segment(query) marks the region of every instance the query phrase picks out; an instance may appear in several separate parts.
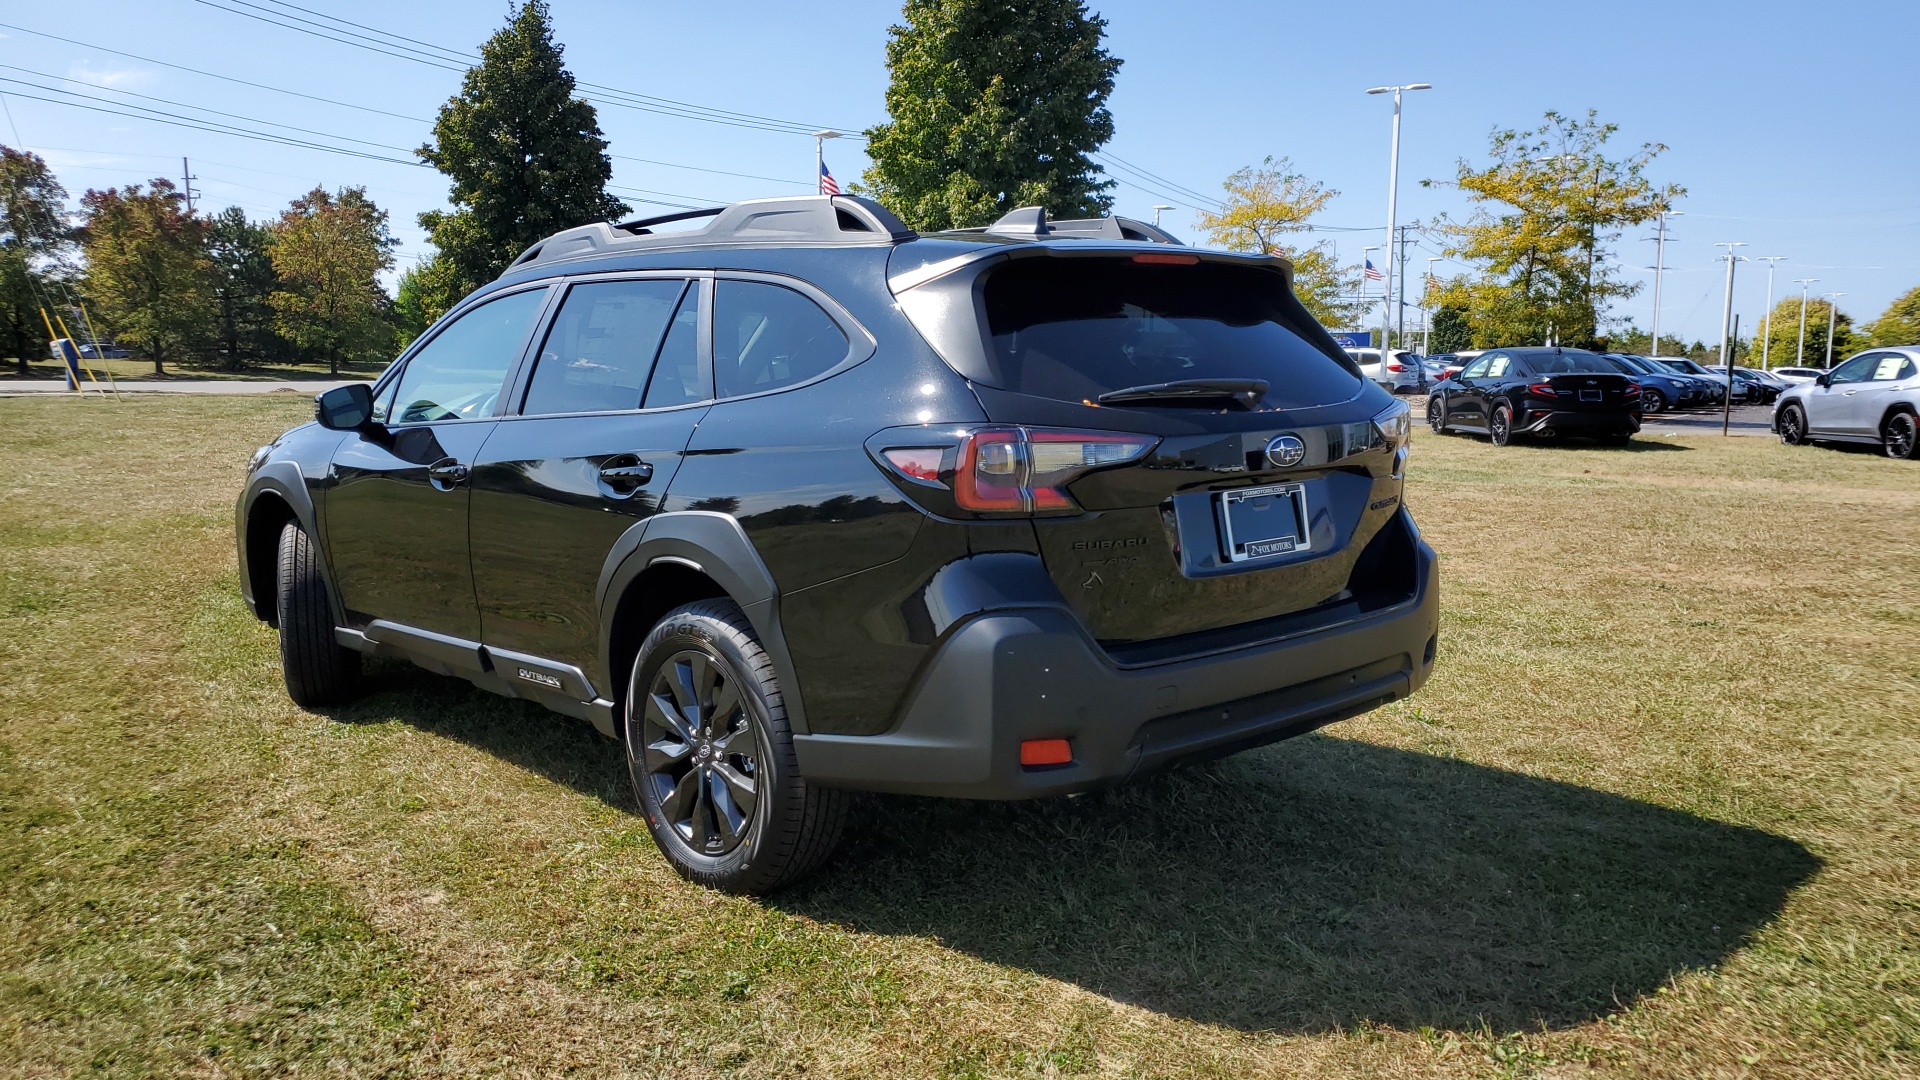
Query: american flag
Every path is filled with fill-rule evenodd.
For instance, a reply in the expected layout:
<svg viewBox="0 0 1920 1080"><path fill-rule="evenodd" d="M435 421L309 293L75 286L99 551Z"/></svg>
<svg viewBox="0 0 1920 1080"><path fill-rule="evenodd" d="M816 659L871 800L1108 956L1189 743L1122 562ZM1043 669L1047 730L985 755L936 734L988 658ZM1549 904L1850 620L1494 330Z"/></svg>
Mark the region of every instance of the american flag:
<svg viewBox="0 0 1920 1080"><path fill-rule="evenodd" d="M1369 260L1365 260L1364 276L1366 280L1378 281L1382 280L1382 274Z"/></svg>
<svg viewBox="0 0 1920 1080"><path fill-rule="evenodd" d="M839 186L823 161L820 168L819 186L821 194L836 196L842 194Z"/></svg>

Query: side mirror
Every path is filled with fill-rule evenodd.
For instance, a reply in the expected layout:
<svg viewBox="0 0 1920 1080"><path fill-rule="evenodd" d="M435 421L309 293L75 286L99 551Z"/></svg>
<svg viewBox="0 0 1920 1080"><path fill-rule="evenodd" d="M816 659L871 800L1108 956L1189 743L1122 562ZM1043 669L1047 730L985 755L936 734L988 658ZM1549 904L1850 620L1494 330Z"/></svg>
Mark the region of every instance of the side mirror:
<svg viewBox="0 0 1920 1080"><path fill-rule="evenodd" d="M373 404L370 386L365 383L352 383L325 391L316 397L316 420L323 427L335 430L351 431L365 427L372 420Z"/></svg>
<svg viewBox="0 0 1920 1080"><path fill-rule="evenodd" d="M1831 382L1829 373L1822 373L1815 378L1815 384L1823 388L1830 386Z"/></svg>

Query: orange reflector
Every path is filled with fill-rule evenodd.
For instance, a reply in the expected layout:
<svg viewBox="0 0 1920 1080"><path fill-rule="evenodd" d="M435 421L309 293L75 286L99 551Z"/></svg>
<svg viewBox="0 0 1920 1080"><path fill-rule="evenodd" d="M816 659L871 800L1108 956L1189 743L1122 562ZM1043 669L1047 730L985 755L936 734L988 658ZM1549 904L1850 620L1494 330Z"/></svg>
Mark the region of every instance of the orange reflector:
<svg viewBox="0 0 1920 1080"><path fill-rule="evenodd" d="M1067 764L1072 761L1072 754L1069 742L1065 739L1041 739L1023 741L1020 746L1020 761L1023 766L1037 766Z"/></svg>
<svg viewBox="0 0 1920 1080"><path fill-rule="evenodd" d="M1198 255L1165 253L1138 253L1131 256L1131 261L1137 264L1189 265L1197 265L1200 261Z"/></svg>

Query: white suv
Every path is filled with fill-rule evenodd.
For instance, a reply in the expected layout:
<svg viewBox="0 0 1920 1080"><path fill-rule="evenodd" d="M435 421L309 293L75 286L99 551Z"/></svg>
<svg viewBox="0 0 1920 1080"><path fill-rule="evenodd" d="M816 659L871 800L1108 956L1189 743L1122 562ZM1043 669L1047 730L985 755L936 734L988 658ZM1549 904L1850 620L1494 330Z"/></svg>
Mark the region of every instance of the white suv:
<svg viewBox="0 0 1920 1080"><path fill-rule="evenodd" d="M1360 367L1363 375L1394 393L1424 392L1435 380L1435 376L1428 371L1422 357L1408 350L1392 350L1383 366L1380 348L1346 348L1347 353Z"/></svg>

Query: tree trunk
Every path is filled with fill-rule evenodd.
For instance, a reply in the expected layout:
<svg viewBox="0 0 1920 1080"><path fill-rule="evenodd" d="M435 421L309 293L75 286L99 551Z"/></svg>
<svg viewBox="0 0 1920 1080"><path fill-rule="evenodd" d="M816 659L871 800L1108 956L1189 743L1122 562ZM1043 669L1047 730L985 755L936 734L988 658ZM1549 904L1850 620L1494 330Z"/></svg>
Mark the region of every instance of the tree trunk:
<svg viewBox="0 0 1920 1080"><path fill-rule="evenodd" d="M333 378L338 378L339 374L339 369L338 348L329 347L329 354L330 372Z"/></svg>

